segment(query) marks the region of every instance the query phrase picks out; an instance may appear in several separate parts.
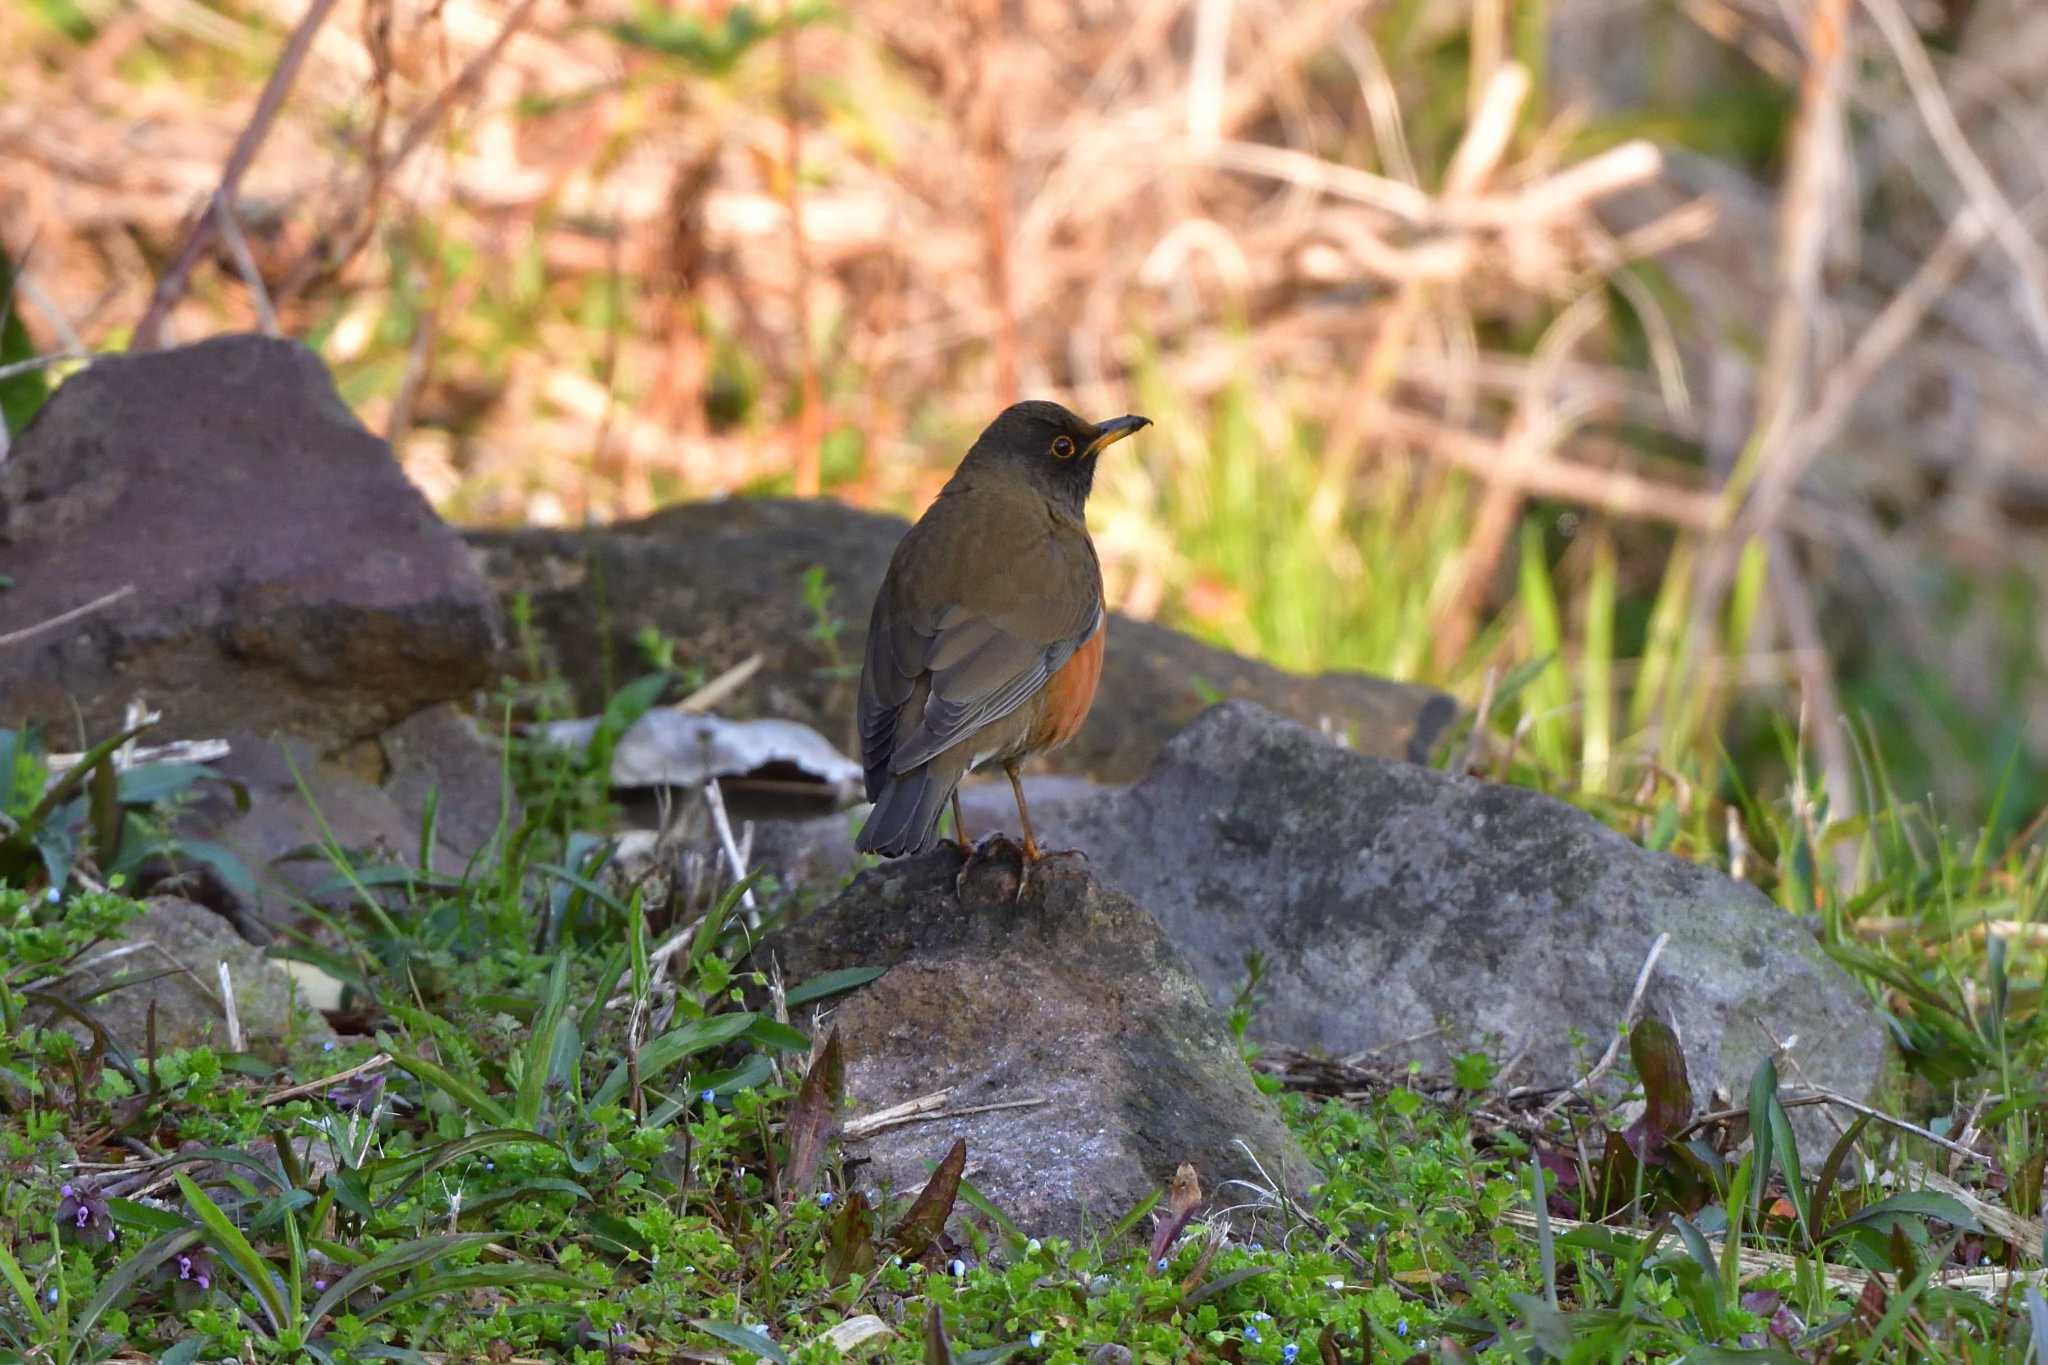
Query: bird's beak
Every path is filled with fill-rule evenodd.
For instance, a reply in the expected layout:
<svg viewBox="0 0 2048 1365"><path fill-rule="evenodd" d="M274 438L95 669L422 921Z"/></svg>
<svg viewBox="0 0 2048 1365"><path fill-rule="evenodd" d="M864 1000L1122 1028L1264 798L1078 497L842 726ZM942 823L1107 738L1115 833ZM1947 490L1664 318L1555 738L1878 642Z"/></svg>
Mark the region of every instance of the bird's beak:
<svg viewBox="0 0 2048 1365"><path fill-rule="evenodd" d="M1094 435L1083 452L1090 457L1096 456L1109 446L1151 424L1150 419L1135 415L1126 415L1099 423L1094 429Z"/></svg>

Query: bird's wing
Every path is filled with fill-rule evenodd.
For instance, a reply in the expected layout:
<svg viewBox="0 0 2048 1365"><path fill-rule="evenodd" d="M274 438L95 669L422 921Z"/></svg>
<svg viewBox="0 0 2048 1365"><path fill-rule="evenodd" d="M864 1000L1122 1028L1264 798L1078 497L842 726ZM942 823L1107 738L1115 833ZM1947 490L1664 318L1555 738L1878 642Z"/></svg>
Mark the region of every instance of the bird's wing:
<svg viewBox="0 0 2048 1365"><path fill-rule="evenodd" d="M871 798L890 777L919 766L1016 710L1037 692L1103 624L1100 574L1092 548L1081 528L1047 523L1042 511L1018 530L996 536L1001 543L946 545L944 530L927 542L923 582L906 584L894 572L878 598L870 629L859 706L864 766ZM961 570L972 564L1001 566L999 573L977 577Z"/></svg>

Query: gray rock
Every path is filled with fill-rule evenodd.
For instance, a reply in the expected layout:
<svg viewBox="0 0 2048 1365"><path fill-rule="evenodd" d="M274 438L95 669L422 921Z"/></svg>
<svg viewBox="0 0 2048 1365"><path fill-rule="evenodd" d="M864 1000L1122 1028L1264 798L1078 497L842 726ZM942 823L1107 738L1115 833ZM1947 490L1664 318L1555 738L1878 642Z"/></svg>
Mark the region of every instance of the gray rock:
<svg viewBox="0 0 2048 1365"><path fill-rule="evenodd" d="M732 499L672 507L635 523L576 531L533 529L468 533L486 575L504 598L526 594L546 665L572 683L581 712L597 712L611 691L646 670L635 636L650 626L678 644L678 658L716 674L759 652L765 665L720 711L737 717L772 716L810 724L847 753L858 753L852 705L870 603L906 523L822 501ZM1154 625L1117 615L1111 620L1103 680L1090 720L1078 738L1049 762L1052 769L1121 784L1143 775L1168 739L1217 696L1251 698L1313 726L1328 722L1363 752L1421 758L1456 714L1448 696L1351 672L1299 677ZM826 645L805 595L805 575L822 568L840 628L835 645Z"/></svg>
<svg viewBox="0 0 2048 1365"><path fill-rule="evenodd" d="M472 854L489 844L503 821L516 826L522 813L515 795L507 806L501 748L496 738L486 735L475 720L452 703L426 709L386 731L378 741L386 771L382 788L414 831L418 831L429 795L433 795L438 842L446 856L437 870L460 875Z"/></svg>
<svg viewBox="0 0 2048 1365"><path fill-rule="evenodd" d="M501 773L496 749L463 714L449 708L427 711L346 756L354 766L322 758L306 743L230 731L231 754L209 766L246 794L246 809L231 798L228 787L207 783L201 799L180 809L175 822L180 838L216 843L236 857L256 880L253 901L203 865L173 862L147 869L146 885L162 885L164 875L179 878L168 885L228 916L252 940L265 943L301 899L335 907L355 900L332 860L317 853L329 838L358 862L417 865L426 794L436 793L436 837L429 854L435 872L460 877L495 834L500 814Z"/></svg>
<svg viewBox="0 0 2048 1365"><path fill-rule="evenodd" d="M149 1010L154 1003L158 1051L205 1045L226 1051L227 1032L220 1003L219 964L227 964L246 1050L280 1059L295 1047L335 1040L323 1018L299 1001L291 976L241 937L225 919L200 904L163 895L147 900L147 913L131 925L109 960L106 949L93 957L104 960L61 983L60 990L84 1006L134 1058L146 1055ZM83 1037L76 1023L65 1026Z"/></svg>
<svg viewBox="0 0 2048 1365"><path fill-rule="evenodd" d="M0 468L0 553L15 584L0 607L10 628L41 622L132 584L126 599L0 652L0 724L38 723L55 736L104 736L117 728L125 702L139 693L164 716L156 738L286 730L328 752L439 701L462 698L489 682L500 637L496 601L471 566L463 546L403 475L386 446L350 415L317 357L294 342L231 335L173 351L101 358L55 393Z"/></svg>
<svg viewBox="0 0 2048 1365"><path fill-rule="evenodd" d="M1304 728L1247 703L1215 707L1172 743L1145 781L1048 817L1048 842L1086 849L1093 871L1154 912L1215 1003L1228 1003L1245 982L1247 954L1262 953L1266 969L1251 1036L1339 1056L1418 1037L1401 1054L1439 1065L1470 1046L1524 1059L1514 1084L1567 1084L1577 1079L1612 1036L1655 936L1671 933L1644 1005L1679 1031L1697 1094L1718 1084L1739 1097L1775 1038L1798 1039L1796 1079L1870 1099L1890 1055L1885 1030L1862 989L1826 957L1809 932L1754 889L1693 863L1646 851L1583 813L1544 795L1347 752Z"/></svg>
<svg viewBox="0 0 2048 1365"><path fill-rule="evenodd" d="M1015 861L983 861L956 894L959 852L946 847L865 873L824 910L768 941L757 960L775 960L791 982L848 965L885 967L885 975L839 1002L833 1018L847 1053L852 1114L861 1116L951 1087L950 1109L1035 1100L1037 1104L891 1128L843 1147L863 1183L884 1191L914 1192L957 1137L967 1141L968 1178L1027 1230L1051 1235L1105 1228L1169 1183L1181 1162L1193 1163L1207 1189L1258 1173L1234 1141L1241 1139L1296 1195L1316 1178L1180 958L1145 909L1064 860L1044 865L1016 899Z"/></svg>
<svg viewBox="0 0 2048 1365"><path fill-rule="evenodd" d="M797 820L772 820L756 823L752 867L771 874L784 890L834 890L859 867L873 864L873 859L855 851L853 839L863 817L854 811ZM961 784L962 812L970 836L978 840L995 832L1019 832L1015 802L1006 778L976 774ZM1034 820L1049 828L1057 824L1067 807L1103 794L1110 789L1087 778L1060 774L1033 774L1023 779Z"/></svg>

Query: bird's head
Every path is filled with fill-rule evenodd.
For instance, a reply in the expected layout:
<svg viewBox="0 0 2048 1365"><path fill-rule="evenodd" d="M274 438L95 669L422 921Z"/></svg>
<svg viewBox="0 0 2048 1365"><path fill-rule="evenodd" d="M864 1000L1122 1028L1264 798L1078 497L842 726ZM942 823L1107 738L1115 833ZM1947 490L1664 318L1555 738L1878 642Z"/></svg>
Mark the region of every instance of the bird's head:
<svg viewBox="0 0 2048 1365"><path fill-rule="evenodd" d="M1078 513L1092 488L1096 458L1109 446L1150 424L1149 419L1131 414L1096 423L1085 420L1056 402L1029 400L1007 407L983 432L962 464L962 472L997 468L1010 477L1022 477L1034 487Z"/></svg>

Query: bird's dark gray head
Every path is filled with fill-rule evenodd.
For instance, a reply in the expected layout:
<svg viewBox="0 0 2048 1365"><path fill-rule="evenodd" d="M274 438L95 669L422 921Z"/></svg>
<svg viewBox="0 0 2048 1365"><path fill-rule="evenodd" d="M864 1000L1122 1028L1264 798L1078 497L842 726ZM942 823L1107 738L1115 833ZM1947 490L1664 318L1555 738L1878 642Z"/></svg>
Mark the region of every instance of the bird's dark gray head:
<svg viewBox="0 0 2048 1365"><path fill-rule="evenodd" d="M960 465L960 474L968 476L998 467L1013 475L1020 474L1050 499L1079 515L1092 488L1097 456L1109 446L1151 423L1146 418L1129 414L1098 423L1089 422L1057 403L1030 399L1008 407L988 425Z"/></svg>

